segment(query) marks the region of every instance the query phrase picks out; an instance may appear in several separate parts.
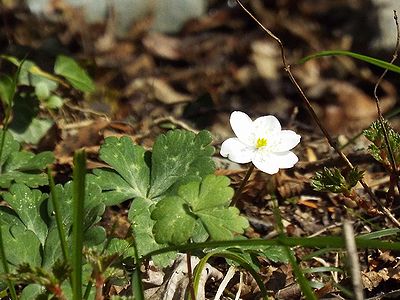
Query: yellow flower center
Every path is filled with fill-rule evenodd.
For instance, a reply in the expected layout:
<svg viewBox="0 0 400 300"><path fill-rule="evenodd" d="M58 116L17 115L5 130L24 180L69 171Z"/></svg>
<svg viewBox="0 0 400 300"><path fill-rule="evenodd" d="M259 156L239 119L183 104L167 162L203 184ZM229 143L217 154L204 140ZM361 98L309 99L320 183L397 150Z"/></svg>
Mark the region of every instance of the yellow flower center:
<svg viewBox="0 0 400 300"><path fill-rule="evenodd" d="M267 139L263 138L258 138L256 144L256 148L258 149L263 147L267 145Z"/></svg>

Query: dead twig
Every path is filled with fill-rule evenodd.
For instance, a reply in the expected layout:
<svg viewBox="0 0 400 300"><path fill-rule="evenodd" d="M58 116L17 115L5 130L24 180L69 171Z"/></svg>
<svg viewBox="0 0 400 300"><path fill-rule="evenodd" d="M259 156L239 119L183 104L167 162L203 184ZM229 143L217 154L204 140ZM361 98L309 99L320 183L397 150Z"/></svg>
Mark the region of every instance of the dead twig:
<svg viewBox="0 0 400 300"><path fill-rule="evenodd" d="M316 114L309 100L295 78L291 71L290 66L287 62L284 47L282 41L261 23L241 2L240 0L235 0L247 14L272 38L278 43L280 49L282 62L285 70L290 80L300 95L304 103L313 119L316 123L326 138L329 144L336 152L341 158L349 168L354 169L354 167L331 136L326 129L322 124L320 120ZM375 202L381 212L395 225L400 229L400 223L382 203L373 193L367 184L361 179L359 181L372 200Z"/></svg>
<svg viewBox="0 0 400 300"><path fill-rule="evenodd" d="M361 278L360 265L357 253L357 247L355 241L354 233L352 224L349 220L345 219L343 222L343 232L347 251L347 255L348 263L350 270L354 293L353 298L356 300L363 300L364 298L363 291L363 287Z"/></svg>

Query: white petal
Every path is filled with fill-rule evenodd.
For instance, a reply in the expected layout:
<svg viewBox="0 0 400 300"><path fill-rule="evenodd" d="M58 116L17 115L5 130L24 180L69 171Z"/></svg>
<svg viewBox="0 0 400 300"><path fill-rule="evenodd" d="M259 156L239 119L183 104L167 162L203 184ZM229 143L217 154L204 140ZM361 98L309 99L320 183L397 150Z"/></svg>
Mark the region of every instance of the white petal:
<svg viewBox="0 0 400 300"><path fill-rule="evenodd" d="M246 144L250 146L254 143L253 124L253 122L250 117L246 114L242 112L238 111L233 111L230 117L230 122L232 129L239 140Z"/></svg>
<svg viewBox="0 0 400 300"><path fill-rule="evenodd" d="M279 120L275 117L271 115L260 117L253 122L254 128L255 133L257 137L265 137L272 134L277 133L281 131L281 126Z"/></svg>
<svg viewBox="0 0 400 300"><path fill-rule="evenodd" d="M222 143L221 148L220 154L224 157L226 157L231 160L237 163L246 163L251 162L254 155L255 149L251 147L250 147L243 143L237 138L230 138L228 139Z"/></svg>
<svg viewBox="0 0 400 300"><path fill-rule="evenodd" d="M274 174L278 172L279 171L279 167L277 163L272 156L268 153L263 153L259 150L252 161L255 166L260 170L268 174Z"/></svg>
<svg viewBox="0 0 400 300"><path fill-rule="evenodd" d="M272 141L273 145L271 145L271 151L276 152L283 152L288 151L292 149L300 142L301 136L290 130L282 130L282 131L274 136L274 140Z"/></svg>
<svg viewBox="0 0 400 300"><path fill-rule="evenodd" d="M298 158L293 152L289 151L285 151L287 152L275 153L271 153L270 155L274 160L277 164L280 169L292 168L298 161Z"/></svg>

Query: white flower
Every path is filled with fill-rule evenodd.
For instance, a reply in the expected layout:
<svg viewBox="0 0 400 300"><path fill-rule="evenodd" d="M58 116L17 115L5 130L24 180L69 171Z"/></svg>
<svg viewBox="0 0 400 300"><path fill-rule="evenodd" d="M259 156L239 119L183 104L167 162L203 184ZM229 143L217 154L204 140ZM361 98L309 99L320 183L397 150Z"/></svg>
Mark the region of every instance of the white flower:
<svg viewBox="0 0 400 300"><path fill-rule="evenodd" d="M257 168L266 173L271 174L277 173L279 169L292 168L298 161L298 157L291 151L300 141L301 136L290 130L282 130L280 123L277 118L271 115L260 117L253 121L246 113L235 111L231 114L230 123L236 137L230 138L223 142L220 153L224 157L238 163L245 163L252 162Z"/></svg>

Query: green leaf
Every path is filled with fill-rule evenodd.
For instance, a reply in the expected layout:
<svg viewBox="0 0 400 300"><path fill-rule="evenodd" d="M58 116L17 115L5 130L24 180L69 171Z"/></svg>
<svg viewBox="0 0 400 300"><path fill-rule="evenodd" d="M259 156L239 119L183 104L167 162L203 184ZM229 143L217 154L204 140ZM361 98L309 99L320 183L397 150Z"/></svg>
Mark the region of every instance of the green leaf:
<svg viewBox="0 0 400 300"><path fill-rule="evenodd" d="M311 184L315 191L329 191L335 193L344 193L349 191L346 185L346 181L344 177L338 168L334 168L330 169L325 167L323 171L318 171L312 179Z"/></svg>
<svg viewBox="0 0 400 300"><path fill-rule="evenodd" d="M99 186L92 182L87 182L85 190L84 216L83 225L85 231L93 226L100 221L102 214L104 213L105 207L103 199L103 195ZM72 181L65 183L65 186L57 185L55 187L55 193L58 193L56 198L59 202L60 208L60 213L62 217L62 222L65 226L65 230L67 233L72 225ZM48 214L51 215L53 209L50 201L49 203L48 208ZM56 223L54 219L52 219L51 227L56 226Z"/></svg>
<svg viewBox="0 0 400 300"><path fill-rule="evenodd" d="M156 205L151 217L156 220L154 230L156 241L160 243L181 244L185 242L193 236L196 220L199 219L210 237L214 240L224 240L233 238L233 233L242 233L249 225L246 218L239 216L239 210L234 207L228 207L230 201L234 191L229 186L230 182L228 178L222 176L208 175L201 181L195 181L182 185L178 190L178 196L168 196L160 200Z"/></svg>
<svg viewBox="0 0 400 300"><path fill-rule="evenodd" d="M51 91L55 90L58 86L59 79L48 73L42 70L33 62L29 60L24 60L21 67L20 66L19 79L18 77L19 84L30 86L35 86L40 83L46 85L48 90ZM19 61L17 66L21 65Z"/></svg>
<svg viewBox="0 0 400 300"><path fill-rule="evenodd" d="M15 212L15 211L10 208L6 206L0 206L0 226L6 225L8 226L12 226L16 225L20 226L24 226L24 225Z"/></svg>
<svg viewBox="0 0 400 300"><path fill-rule="evenodd" d="M249 254L257 256L263 256L276 263L288 263L289 261L288 256L284 247L283 246L269 245L259 245L255 246L242 246L225 248L223 247L217 249L227 249L230 251L239 252L245 254ZM247 260L249 264L253 264L251 256L247 256L243 255L242 257Z"/></svg>
<svg viewBox="0 0 400 300"><path fill-rule="evenodd" d="M19 300L29 300L36 299L34 300L48 299L48 296L44 295L46 294L46 288L39 284L29 284L23 289L19 298ZM42 298L36 298L39 297L42 296Z"/></svg>
<svg viewBox="0 0 400 300"><path fill-rule="evenodd" d="M280 246L274 246L270 245L272 246L264 246L257 249L257 254L263 255L272 261L276 263L283 263L287 264L289 261L287 253L284 247ZM250 250L249 248L248 251Z"/></svg>
<svg viewBox="0 0 400 300"><path fill-rule="evenodd" d="M106 255L110 255L117 254L124 257L125 258L130 257L134 257L134 250L133 248L127 240L115 238L112 238L109 243L107 248L105 252Z"/></svg>
<svg viewBox="0 0 400 300"><path fill-rule="evenodd" d="M7 130L5 133L3 149L2 150L2 155L0 159L1 174L2 173L4 173L4 165L5 163L9 158L11 154L19 151L20 147L20 145ZM1 139L2 141L4 132L1 128L0 133L0 141Z"/></svg>
<svg viewBox="0 0 400 300"><path fill-rule="evenodd" d="M13 118L10 124L9 128L15 139L26 143L37 144L54 124L54 121L50 119L42 119L38 118L38 114L40 110L38 101L33 94L23 94L19 93L14 101L13 110Z"/></svg>
<svg viewBox="0 0 400 300"><path fill-rule="evenodd" d="M41 266L40 243L38 238L35 233L26 228L22 226L15 226L9 227L5 226L1 226L2 233L6 256L8 261L14 266L19 265L23 263L28 263L33 266Z"/></svg>
<svg viewBox="0 0 400 300"><path fill-rule="evenodd" d="M54 225L49 230L44 247L44 251L42 266L46 268L50 268L58 259L62 258L62 252L61 245L57 229ZM70 250L69 253L71 252Z"/></svg>
<svg viewBox="0 0 400 300"><path fill-rule="evenodd" d="M206 210L195 212L200 218L210 236L212 240L228 240L234 237L233 233L242 233L249 225L248 220L244 217L240 216L240 211L235 207L231 207L227 208L215 208L210 210Z"/></svg>
<svg viewBox="0 0 400 300"><path fill-rule="evenodd" d="M84 232L84 244L85 246L90 247L98 245L105 241L106 237L106 232L104 228L100 226L94 226Z"/></svg>
<svg viewBox="0 0 400 300"><path fill-rule="evenodd" d="M56 95L52 95L43 102L46 107L50 109L57 109L62 107L64 103L64 100L58 96Z"/></svg>
<svg viewBox="0 0 400 300"><path fill-rule="evenodd" d="M182 198L175 196L177 197L168 197L158 203L156 208L150 216L157 221L153 229L155 233L155 238L158 243L173 243L177 245L187 242L193 234L196 221L196 216L191 214L187 206Z"/></svg>
<svg viewBox="0 0 400 300"><path fill-rule="evenodd" d="M84 236L84 246L91 246L100 244L104 241L106 237L104 228L97 225L103 215L105 208L103 201L103 195L99 186L92 182L86 182L85 195L83 224ZM62 225L63 224L66 235L67 245L71 251L72 213L72 191L73 187L72 180L63 186L59 184L54 187L54 192L57 196L56 199L58 199ZM44 249L44 257L43 266L50 266L58 259L62 259L62 251L56 226L57 226L54 216L50 218L49 232ZM48 200L48 215L53 215L53 212L52 201Z"/></svg>
<svg viewBox="0 0 400 300"><path fill-rule="evenodd" d="M218 207L225 206L229 205L231 199L233 195L233 189L229 187L230 181L228 177L222 176L216 176L210 175L205 177L200 186L197 181L196 186L192 183L182 187L179 191L179 195L185 198L185 201L189 203L193 209L193 211L198 211L207 210ZM196 194L194 195L194 191Z"/></svg>
<svg viewBox="0 0 400 300"><path fill-rule="evenodd" d="M11 206L18 215L25 227L35 233L42 245L44 245L47 235L47 227L42 217L41 208L42 202L47 198L47 194L43 194L38 190L32 190L23 184L15 184L10 187L10 192L5 193L3 196L4 200Z"/></svg>
<svg viewBox="0 0 400 300"><path fill-rule="evenodd" d="M358 181L362 179L364 175L364 171L359 171L357 167L356 167L349 171L349 172L346 177L346 181L350 188L354 187L358 182Z"/></svg>
<svg viewBox="0 0 400 300"><path fill-rule="evenodd" d="M59 55L56 60L55 64L54 69L55 74L65 77L68 82L75 88L83 92L92 92L95 90L95 86L93 82L85 70L80 67L76 62L76 61L71 58L61 55Z"/></svg>
<svg viewBox="0 0 400 300"><path fill-rule="evenodd" d="M46 83L42 81L41 81L37 83L35 87L35 93L37 97L40 101L43 101L47 99L50 95L50 91Z"/></svg>
<svg viewBox="0 0 400 300"><path fill-rule="evenodd" d="M9 128L10 131L14 136L17 140L22 142L37 145L47 133L54 124L54 121L50 119L45 119L33 118L30 123L29 126L24 129L21 133L17 127L16 123L12 122Z"/></svg>
<svg viewBox="0 0 400 300"><path fill-rule="evenodd" d="M382 68L385 69L399 73L400 73L400 67L385 61L371 57L356 53L350 51L338 50L331 50L329 51L321 51L303 58L299 62L300 64L304 63L309 60L320 57L327 56L348 56L368 63Z"/></svg>
<svg viewBox="0 0 400 300"><path fill-rule="evenodd" d="M12 102L15 90L14 81L10 76L5 75L1 75L0 78L0 99L4 105L9 106L7 107L12 106Z"/></svg>
<svg viewBox="0 0 400 300"><path fill-rule="evenodd" d="M24 151L19 152L20 146L18 142L14 140L14 139L10 133L6 132L6 134L3 152L0 162L0 168L1 172L0 181L0 187L7 188L14 182L19 183L23 183L31 187L36 187L48 184L47 175L41 171L54 161L54 155L50 152L46 151L36 155L32 153ZM0 130L0 140L4 131Z"/></svg>
<svg viewBox="0 0 400 300"><path fill-rule="evenodd" d="M151 219L151 214L154 208L153 201L147 199L141 198L136 198L132 203L128 216L132 223L132 228L136 242L139 256L142 256L148 253L162 248L168 246L165 244L157 243L153 233L153 229L155 221ZM154 262L158 265L167 266L175 257L175 253L171 252L153 257Z"/></svg>
<svg viewBox="0 0 400 300"><path fill-rule="evenodd" d="M379 120L375 120L369 128L363 131L364 136L368 139L374 144L369 145L369 150L371 154L375 159L383 164L386 168L391 169L391 164L389 158L389 152L385 141L383 129ZM391 149L394 156L395 162L398 167L400 164L400 134L394 130L385 119L384 124L388 137L389 144Z"/></svg>
<svg viewBox="0 0 400 300"><path fill-rule="evenodd" d="M117 204L123 201L137 197L146 197L149 186L150 171L146 161L146 152L141 146L134 145L131 139L127 137L123 137L119 139L115 137L107 137L100 149L100 158L116 170L114 171L105 169L101 170L93 170L96 177L88 176L99 185L106 194L106 200L107 205L112 205Z"/></svg>
<svg viewBox="0 0 400 300"><path fill-rule="evenodd" d="M153 147L151 177L151 185L149 193L149 198L155 198L159 196L169 189L173 184L182 178L193 175L202 177L214 172L215 166L211 156L215 150L211 145L212 137L208 131L202 131L196 135L192 132L181 130L172 130L158 137Z"/></svg>

